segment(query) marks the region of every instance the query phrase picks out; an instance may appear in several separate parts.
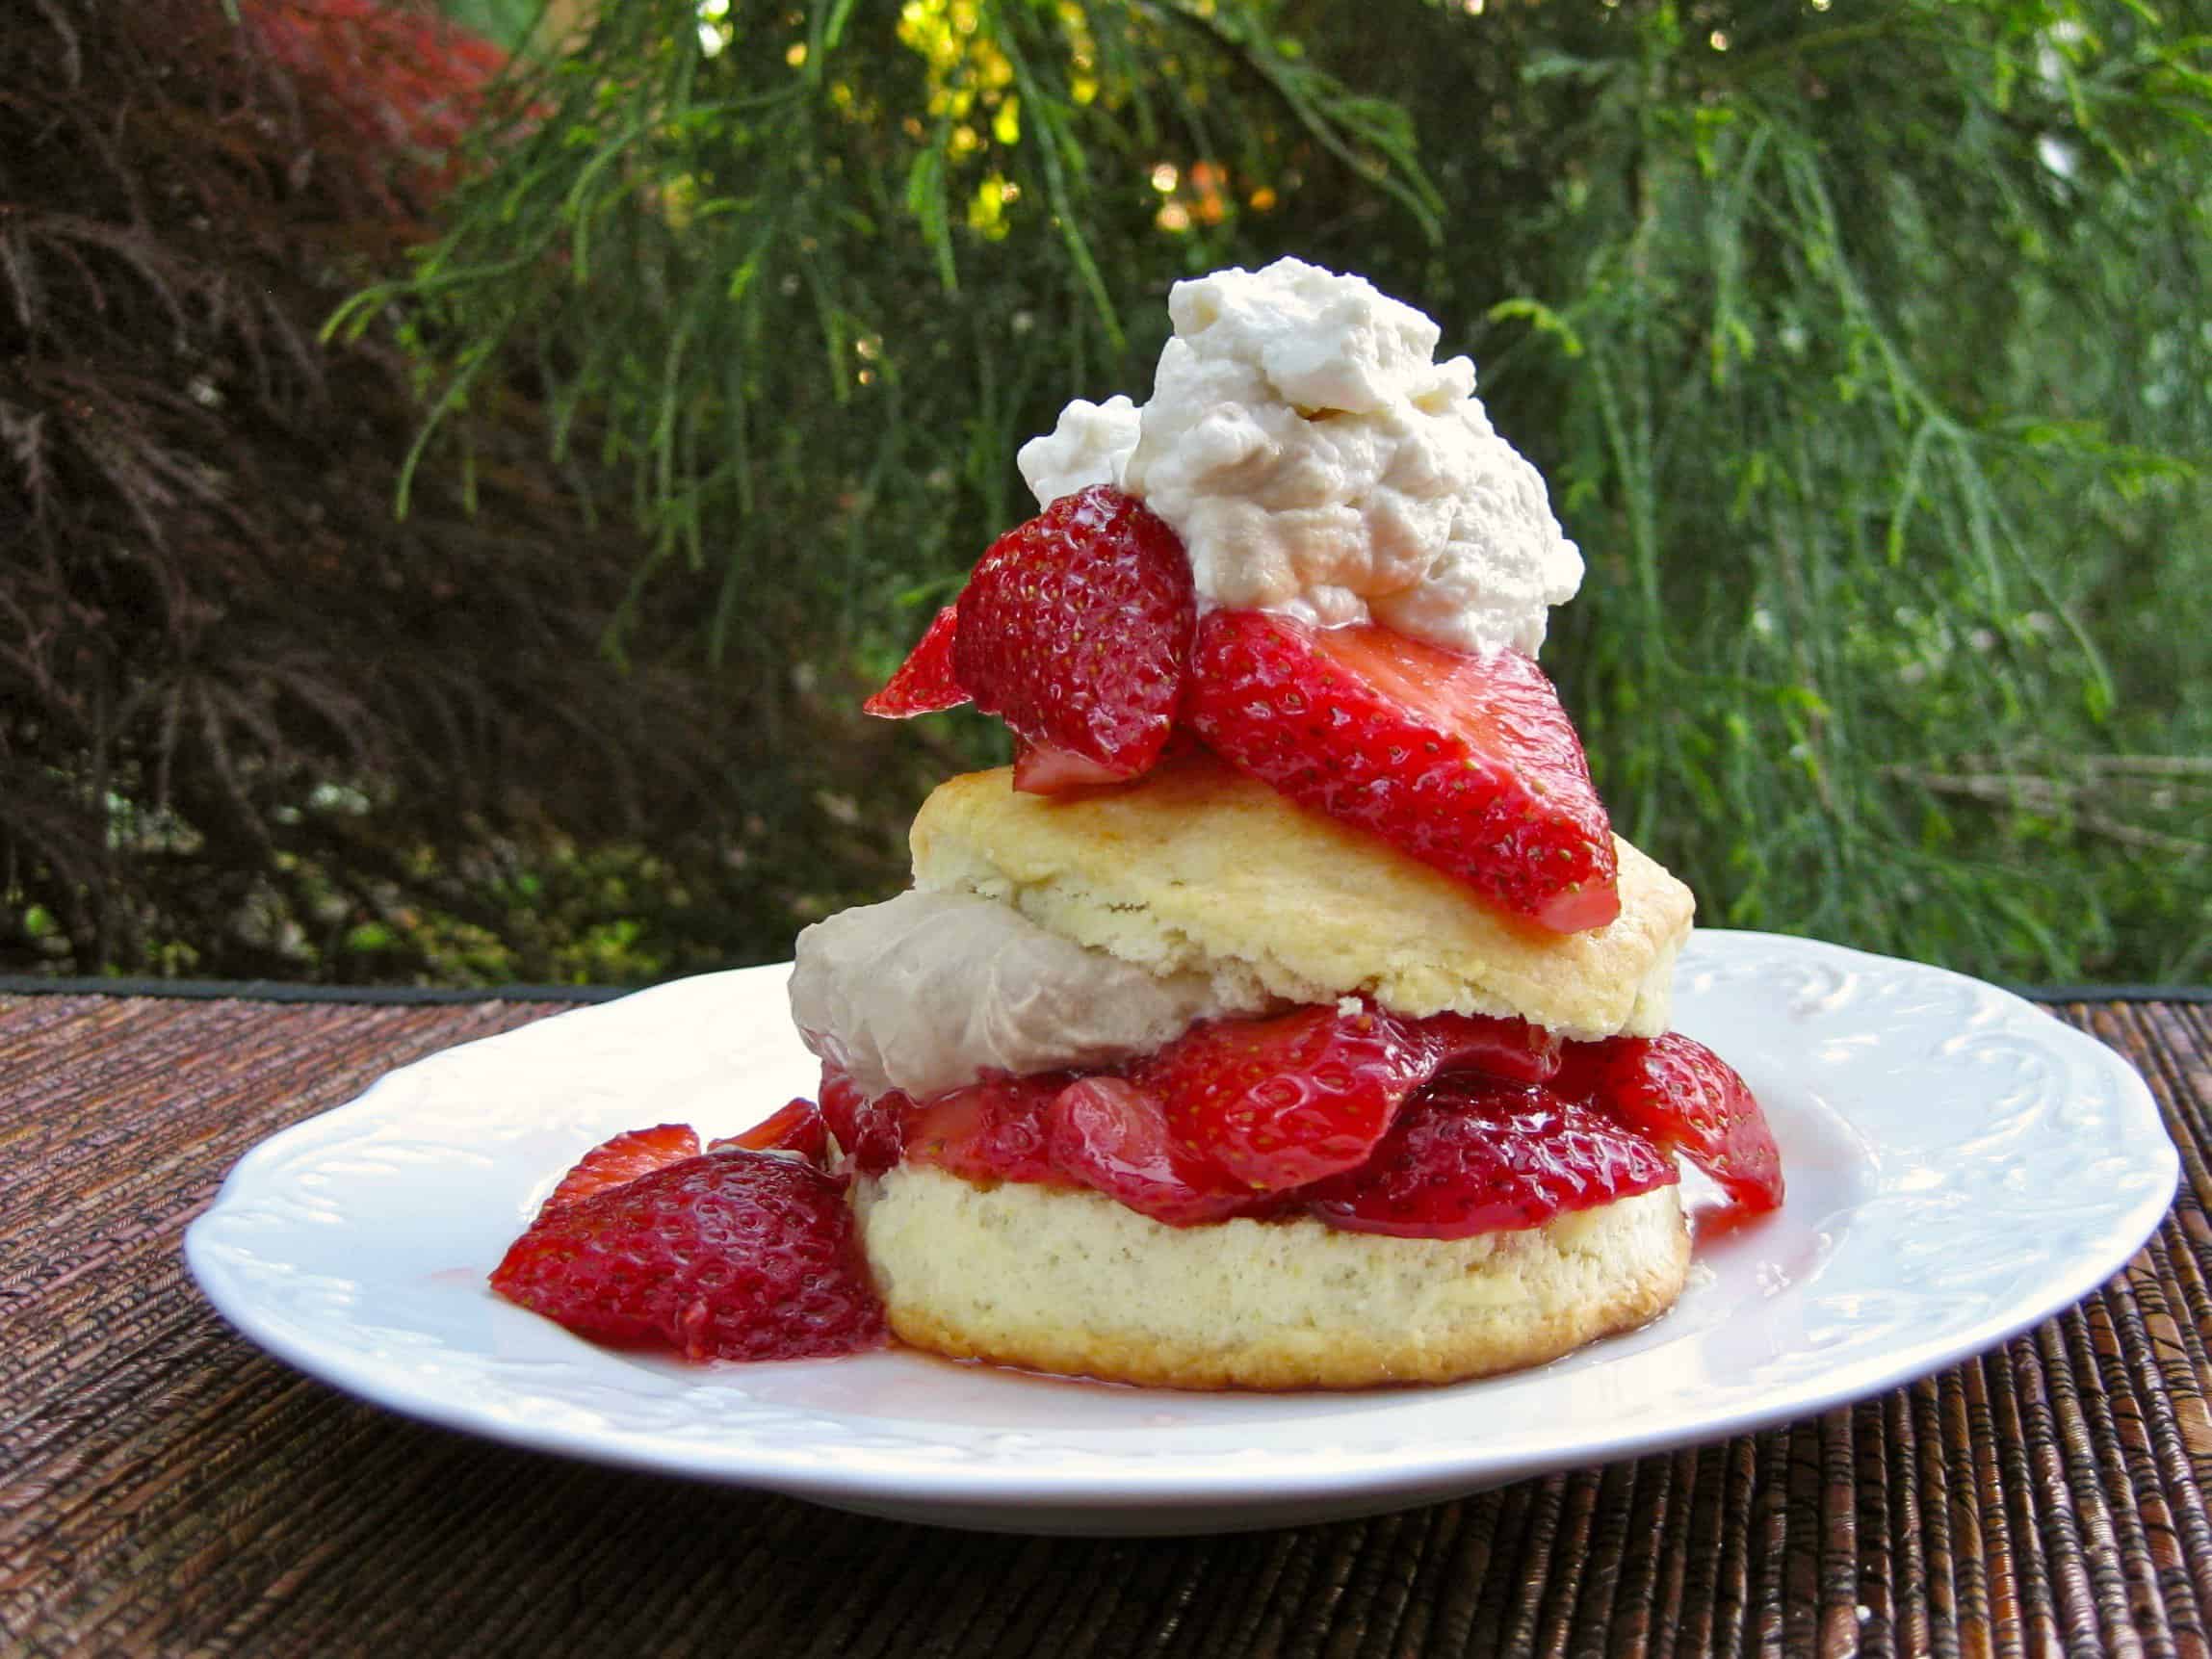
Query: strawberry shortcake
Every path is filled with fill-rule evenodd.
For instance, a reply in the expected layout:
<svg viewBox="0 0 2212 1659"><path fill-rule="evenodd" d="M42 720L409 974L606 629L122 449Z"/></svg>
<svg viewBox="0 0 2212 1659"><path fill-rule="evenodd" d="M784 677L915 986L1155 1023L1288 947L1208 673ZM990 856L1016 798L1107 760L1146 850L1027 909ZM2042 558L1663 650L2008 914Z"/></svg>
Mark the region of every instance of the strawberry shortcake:
<svg viewBox="0 0 2212 1659"><path fill-rule="evenodd" d="M822 1103L853 1156L864 1245L893 1327L904 1340L947 1353L1156 1385L1281 1387L1441 1380L1533 1362L1661 1312L1679 1291L1688 1255L1675 1166L1658 1142L1592 1105L1593 1082L1558 1092L1570 1057L1617 1033L1663 1030L1669 966L1690 920L1688 893L1632 849L1621 850L1623 915L1604 929L1548 936L1516 924L1452 878L1195 750L1164 760L1137 785L1040 797L995 771L955 779L934 791L913 826L917 888L887 905L843 914L805 935L791 990L801 1029L827 1061Z"/></svg>
<svg viewBox="0 0 2212 1659"><path fill-rule="evenodd" d="M638 1178L687 1196L653 1208L612 1190L549 1209L493 1281L509 1297L556 1316L630 1296L688 1353L740 1352L697 1333L782 1329L794 1354L896 1337L953 1357L1163 1387L1289 1388L1446 1381L1533 1363L1661 1314L1680 1294L1690 1255L1680 1164L1703 1170L1728 1221L1781 1203L1781 1161L1756 1100L1718 1055L1667 1028L1671 969L1692 922L1688 890L1611 830L1574 728L1537 660L1550 607L1573 595L1582 569L1533 469L1490 428L1466 358L1434 362L1437 325L1361 281L1288 260L1178 284L1151 401L1075 404L1020 456L1042 511L994 543L868 711L906 718L971 703L1010 728L1014 764L939 787L913 824L913 889L802 931L790 987L795 1025L824 1065L818 1102L795 1102L756 1132ZM698 1242L697 1188L807 1190L806 1248ZM689 1278L601 1271L648 1210ZM832 1314L797 1310L794 1274Z"/></svg>

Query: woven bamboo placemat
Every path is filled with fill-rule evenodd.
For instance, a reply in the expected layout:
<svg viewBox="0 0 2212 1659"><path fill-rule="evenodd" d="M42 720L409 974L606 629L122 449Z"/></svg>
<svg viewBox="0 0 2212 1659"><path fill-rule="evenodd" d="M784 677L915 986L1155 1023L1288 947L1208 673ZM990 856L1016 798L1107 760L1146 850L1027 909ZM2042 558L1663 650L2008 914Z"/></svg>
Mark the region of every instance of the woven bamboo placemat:
<svg viewBox="0 0 2212 1659"><path fill-rule="evenodd" d="M2053 1010L2133 1059L2164 1107L2184 1163L2177 1207L2126 1271L2076 1309L1981 1359L1860 1406L1725 1444L1549 1477L1394 1516L1250 1536L1131 1542L986 1538L853 1517L774 1497L571 1465L419 1426L346 1399L270 1360L228 1331L183 1276L180 1234L237 1156L274 1128L348 1100L393 1064L560 1011L556 1001L419 1005L0 994L0 1653L406 1654L1062 1655L1297 1655L1346 1659L1493 1653L2205 1653L2212 1594L2212 1413L2207 1413L2212 1008L2196 1001L2069 1000Z"/></svg>

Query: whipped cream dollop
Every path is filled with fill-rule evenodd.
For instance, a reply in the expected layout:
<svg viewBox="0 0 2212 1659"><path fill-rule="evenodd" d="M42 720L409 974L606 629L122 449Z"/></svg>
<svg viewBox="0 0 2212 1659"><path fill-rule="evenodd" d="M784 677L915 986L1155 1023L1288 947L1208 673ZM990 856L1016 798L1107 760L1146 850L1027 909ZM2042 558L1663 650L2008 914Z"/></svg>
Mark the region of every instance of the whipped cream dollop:
<svg viewBox="0 0 2212 1659"><path fill-rule="evenodd" d="M1175 284L1168 302L1175 334L1162 350L1150 402L1071 402L1053 432L1022 447L1018 464L1041 504L1095 483L1111 483L1143 500L1178 531L1188 553L1202 608L1262 609L1330 627L1370 621L1446 648L1477 653L1511 646L1534 655L1545 638L1549 608L1574 596L1583 562L1552 513L1541 475L1495 431L1476 397L1470 359L1433 360L1441 330L1433 320L1356 278L1285 257L1256 272L1234 269Z"/></svg>
<svg viewBox="0 0 2212 1659"><path fill-rule="evenodd" d="M1129 397L1117 394L1101 405L1078 398L1064 407L1053 432L1030 440L1018 451L1018 466L1041 505L1103 481L1121 488L1127 460L1138 444L1141 412Z"/></svg>
<svg viewBox="0 0 2212 1659"><path fill-rule="evenodd" d="M911 891L883 903L848 909L800 931L789 992L794 1022L809 1050L842 1067L870 1098L897 1088L920 1100L967 1085L990 1069L1017 1075L1069 1068L1098 1068L1163 1047L1199 1020L1259 1010L1231 1003L1205 974L1162 977L1049 932L1009 905L968 894Z"/></svg>

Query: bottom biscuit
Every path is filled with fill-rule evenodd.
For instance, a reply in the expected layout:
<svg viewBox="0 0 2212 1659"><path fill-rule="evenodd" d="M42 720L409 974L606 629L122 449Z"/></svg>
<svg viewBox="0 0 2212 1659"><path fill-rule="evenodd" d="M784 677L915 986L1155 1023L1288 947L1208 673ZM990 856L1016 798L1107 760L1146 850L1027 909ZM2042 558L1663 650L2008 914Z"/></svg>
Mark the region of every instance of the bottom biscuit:
<svg viewBox="0 0 2212 1659"><path fill-rule="evenodd" d="M903 1165L854 1188L865 1246L895 1332L909 1344L946 1355L1067 1375L1193 1389L1341 1388L1460 1380L1535 1364L1658 1316L1680 1295L1689 1261L1689 1235L1674 1185L1558 1217L1539 1228L1449 1241L1335 1231L1309 1217L1170 1229L1098 1194L1016 1182L980 1185L927 1166Z"/></svg>

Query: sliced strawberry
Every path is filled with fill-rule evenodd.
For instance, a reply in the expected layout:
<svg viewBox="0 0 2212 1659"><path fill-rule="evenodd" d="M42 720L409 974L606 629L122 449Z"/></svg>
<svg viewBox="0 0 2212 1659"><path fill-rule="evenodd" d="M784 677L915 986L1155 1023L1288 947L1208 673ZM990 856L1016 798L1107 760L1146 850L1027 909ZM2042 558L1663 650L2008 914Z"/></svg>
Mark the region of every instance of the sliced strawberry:
<svg viewBox="0 0 2212 1659"><path fill-rule="evenodd" d="M957 620L957 606L949 605L940 609L917 645L882 688L863 703L863 712L873 716L903 718L945 711L968 702L970 694L961 688L954 676L953 656Z"/></svg>
<svg viewBox="0 0 2212 1659"><path fill-rule="evenodd" d="M998 1179L1056 1182L1060 1178L1050 1156L1044 1112L1070 1078L1063 1072L1019 1076L994 1076L917 1106L906 1116L902 1132L905 1157L911 1162L931 1164L972 1180Z"/></svg>
<svg viewBox="0 0 2212 1659"><path fill-rule="evenodd" d="M824 1061L819 1104L826 1127L855 1169L866 1175L879 1175L897 1163L903 1149L903 1124L914 1103L903 1094L893 1092L870 1101L840 1066Z"/></svg>
<svg viewBox="0 0 2212 1659"><path fill-rule="evenodd" d="M843 1179L791 1158L735 1149L683 1160L573 1203L546 1209L509 1249L490 1279L497 1293L585 1336L611 1343L671 1346L689 1359L791 1360L854 1352L886 1341L884 1315L859 1253Z"/></svg>
<svg viewBox="0 0 2212 1659"><path fill-rule="evenodd" d="M1475 888L1505 910L1563 934L1605 925L1619 911L1614 841L1578 740L1551 685L1532 660L1510 649L1479 657L1444 650L1375 626L1323 630L1263 611L1210 612L1200 627L1184 711L1191 725L1222 757L1304 805L1364 829Z"/></svg>
<svg viewBox="0 0 2212 1659"><path fill-rule="evenodd" d="M818 1165L826 1164L828 1130L822 1114L812 1100L795 1099L758 1125L737 1134L708 1142L708 1152L729 1149L792 1152Z"/></svg>
<svg viewBox="0 0 2212 1659"><path fill-rule="evenodd" d="M1604 1058L1592 1102L1600 1109L1646 1135L1665 1152L1679 1152L1719 1184L1739 1210L1748 1215L1773 1210L1783 1201L1784 1185L1779 1150L1759 1105L1741 1076L1705 1046L1677 1032L1654 1039L1619 1038L1601 1046Z"/></svg>
<svg viewBox="0 0 2212 1659"><path fill-rule="evenodd" d="M1175 1227L1198 1226L1273 1210L1280 1203L1275 1194L1256 1194L1205 1158L1176 1142L1158 1099L1144 1088L1121 1078L1102 1076L1080 1079L1058 1092L1046 1112L1052 1161L1064 1175L1152 1219Z"/></svg>
<svg viewBox="0 0 2212 1659"><path fill-rule="evenodd" d="M1548 1083L1560 1070L1565 1044L1557 1035L1520 1018L1499 1018L1444 1013L1412 1023L1410 1026L1434 1054L1438 1072L1477 1071L1507 1079L1532 1083Z"/></svg>
<svg viewBox="0 0 2212 1659"><path fill-rule="evenodd" d="M1567 1099L1594 1104L1617 1044L1625 1038L1594 1041L1574 1041L1563 1044L1558 1071L1549 1083L1554 1092Z"/></svg>
<svg viewBox="0 0 2212 1659"><path fill-rule="evenodd" d="M664 1125L620 1133L590 1151L571 1169L542 1205L543 1213L623 1184L680 1160L698 1155L701 1150L698 1135L689 1125Z"/></svg>
<svg viewBox="0 0 2212 1659"><path fill-rule="evenodd" d="M1183 699L1196 612L1189 562L1174 531L1143 505L1110 486L1099 485L1056 501L1041 514L1000 538L981 557L957 604L959 620L952 643L953 677L984 712L999 714L1023 743L1085 762L1108 782L1137 776L1154 765L1170 736ZM1066 763L1031 763L1031 780L1066 788Z"/></svg>
<svg viewBox="0 0 2212 1659"><path fill-rule="evenodd" d="M1536 1227L1555 1216L1678 1182L1674 1162L1638 1132L1585 1105L1561 1099L1548 1088L1466 1073L1439 1080L1406 1108L1365 1166L1316 1184L1301 1195L1310 1213L1339 1229L1418 1237L1453 1238Z"/></svg>
<svg viewBox="0 0 2212 1659"><path fill-rule="evenodd" d="M1508 1050L1492 1027L1502 1024L1448 1015L1412 1022L1365 1004L1349 1014L1323 1003L1268 1018L1205 1022L1128 1069L1129 1079L1158 1099L1177 1140L1255 1191L1296 1187L1361 1163L1387 1129L1402 1102L1456 1054Z"/></svg>

